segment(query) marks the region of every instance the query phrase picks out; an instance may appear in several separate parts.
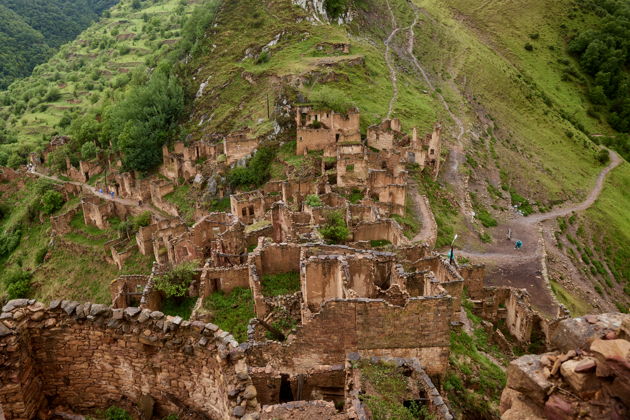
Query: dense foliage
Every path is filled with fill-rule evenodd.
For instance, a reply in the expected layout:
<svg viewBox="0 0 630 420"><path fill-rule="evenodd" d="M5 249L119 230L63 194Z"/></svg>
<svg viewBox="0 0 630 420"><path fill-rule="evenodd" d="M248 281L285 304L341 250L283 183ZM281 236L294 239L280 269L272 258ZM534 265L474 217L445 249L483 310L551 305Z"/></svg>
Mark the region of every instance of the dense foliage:
<svg viewBox="0 0 630 420"><path fill-rule="evenodd" d="M186 294L190 285L194 279L198 262L194 261L190 262L184 262L174 267L169 271L155 278L155 289L164 293L167 298L174 297L184 297Z"/></svg>
<svg viewBox="0 0 630 420"><path fill-rule="evenodd" d="M260 147L252 159L248 163L246 167L237 167L230 171L227 176L227 180L231 187L257 187L268 181L270 177L270 166L276 154L275 150L269 147Z"/></svg>
<svg viewBox="0 0 630 420"><path fill-rule="evenodd" d="M599 24L594 28L584 27L569 43L569 52L578 57L580 65L585 72L591 77L591 86L589 90L589 98L594 105L603 107L608 110L608 120L611 126L621 132L630 132L630 73L628 69L630 62L630 4L625 0L616 0L596 1L592 0L581 3L583 7L599 16Z"/></svg>
<svg viewBox="0 0 630 420"><path fill-rule="evenodd" d="M184 92L177 76L169 75L166 70L157 69L146 84L134 87L121 101L112 105L104 115L103 136L112 142L117 150L121 152L123 164L127 170L147 171L162 163L161 147L172 137L176 130L178 121L184 109Z"/></svg>
<svg viewBox="0 0 630 420"><path fill-rule="evenodd" d="M0 88L4 88L14 79L28 75L34 66L46 60L55 48L73 39L99 15L104 10L115 4L115 0L74 0L70 1L56 0L0 0Z"/></svg>
<svg viewBox="0 0 630 420"><path fill-rule="evenodd" d="M30 285L32 274L28 272L24 271L18 269L11 272L3 278L5 288L7 295L7 300L22 298L26 298L30 290Z"/></svg>
<svg viewBox="0 0 630 420"><path fill-rule="evenodd" d="M343 215L338 210L328 213L326 223L318 230L329 243L342 243L346 241L350 233Z"/></svg>

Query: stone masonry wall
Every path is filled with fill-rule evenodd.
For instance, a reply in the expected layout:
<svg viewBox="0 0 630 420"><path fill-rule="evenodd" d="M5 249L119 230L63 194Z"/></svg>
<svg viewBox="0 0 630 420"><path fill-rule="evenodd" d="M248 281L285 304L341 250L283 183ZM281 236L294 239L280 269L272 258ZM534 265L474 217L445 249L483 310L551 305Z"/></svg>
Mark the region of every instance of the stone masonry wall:
<svg viewBox="0 0 630 420"><path fill-rule="evenodd" d="M184 321L180 318L131 307L112 310L104 305L55 300L49 307L31 300L12 300L4 306L0 321L0 405L7 420L35 418L39 409L45 408L46 400L55 405L61 404L79 412L105 408L124 397L136 403L143 395L152 397L160 414L185 409L195 418L224 419L242 417L259 409L255 389L248 374L243 354L231 335L212 324Z"/></svg>
<svg viewBox="0 0 630 420"><path fill-rule="evenodd" d="M344 364L346 353L358 352L363 356L417 357L429 375L440 375L444 373L448 364L449 344L449 325L452 309L450 296L411 298L404 307L391 305L380 299L337 299L324 302L319 313L299 328L293 340L286 343L270 342L253 344L246 350L248 362L252 369L270 367L278 371L293 374L303 373L322 365Z"/></svg>

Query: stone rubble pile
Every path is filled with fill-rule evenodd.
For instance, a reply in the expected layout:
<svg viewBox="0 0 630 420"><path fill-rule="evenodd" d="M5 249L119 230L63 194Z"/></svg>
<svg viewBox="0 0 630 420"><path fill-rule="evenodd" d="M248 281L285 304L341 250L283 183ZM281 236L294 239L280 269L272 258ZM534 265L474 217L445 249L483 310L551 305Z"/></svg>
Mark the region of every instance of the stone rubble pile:
<svg viewBox="0 0 630 420"><path fill-rule="evenodd" d="M525 355L513 361L508 368L507 385L502 395L500 408L503 420L542 419L605 419L618 420L630 418L630 333L630 316L621 314L605 314L597 316L590 315L580 318L565 320L558 330L562 333L552 335L551 348L566 349L537 355ZM573 349L566 350L567 345L573 345Z"/></svg>

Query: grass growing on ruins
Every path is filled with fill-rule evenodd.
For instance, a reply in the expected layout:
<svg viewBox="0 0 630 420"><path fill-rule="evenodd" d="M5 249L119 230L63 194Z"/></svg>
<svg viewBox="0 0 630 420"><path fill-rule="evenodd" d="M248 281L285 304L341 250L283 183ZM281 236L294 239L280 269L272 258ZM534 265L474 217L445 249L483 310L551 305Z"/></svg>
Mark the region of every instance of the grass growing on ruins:
<svg viewBox="0 0 630 420"><path fill-rule="evenodd" d="M160 308L160 311L167 315L175 316L179 316L184 319L189 319L197 299L196 297L181 297L177 298L169 298L165 299Z"/></svg>
<svg viewBox="0 0 630 420"><path fill-rule="evenodd" d="M238 342L243 342L247 340L247 327L250 319L254 318L255 316L252 292L249 288L237 288L233 289L230 293L216 292L205 298L203 302L203 306L205 310L209 311L213 322L225 331L230 332Z"/></svg>
<svg viewBox="0 0 630 420"><path fill-rule="evenodd" d="M416 169L409 173L416 178L420 192L428 196L438 229L438 233L435 247L438 248L450 244L453 238L454 234L462 228L461 216L452 201L452 197L449 191L443 187L437 182L431 179L430 175L423 173L418 173Z"/></svg>
<svg viewBox="0 0 630 420"><path fill-rule="evenodd" d="M550 279L550 285L553 292L556 297L570 312L573 317L581 316L592 312L592 306L575 295L572 294L555 280Z"/></svg>
<svg viewBox="0 0 630 420"><path fill-rule="evenodd" d="M270 275L264 275L262 279L262 291L264 296L270 297L291 294L300 291L300 272L288 272L290 273L285 273Z"/></svg>
<svg viewBox="0 0 630 420"><path fill-rule="evenodd" d="M403 229L403 233L408 239L412 239L419 231L421 226L415 213L412 199L408 193L406 199L405 209L405 213L403 216L396 214L391 215L391 218L400 224Z"/></svg>
<svg viewBox="0 0 630 420"><path fill-rule="evenodd" d="M451 331L451 354L449 358L449 366L444 384L451 407L458 414L462 415L466 418L487 418L498 417L498 405L501 393L506 383L506 373L486 356L490 353L494 358L506 362L505 357L497 347L491 344L484 328L480 324L481 319L471 313L469 301L465 300L463 305L473 325L473 332L472 336L463 331Z"/></svg>
<svg viewBox="0 0 630 420"><path fill-rule="evenodd" d="M409 395L408 390L408 381L401 367L385 363L372 363L365 360L361 360L358 365L361 372L361 377L364 382L363 387L367 392L358 396L361 400L368 408L374 419L389 419L406 420L425 419L430 418L427 407L412 403L408 408L403 403Z"/></svg>
<svg viewBox="0 0 630 420"><path fill-rule="evenodd" d="M194 198L191 194L191 187L188 185L182 185L176 187L171 193L167 194L163 197L164 200L175 205L183 218L190 223L194 222L194 215L195 211Z"/></svg>

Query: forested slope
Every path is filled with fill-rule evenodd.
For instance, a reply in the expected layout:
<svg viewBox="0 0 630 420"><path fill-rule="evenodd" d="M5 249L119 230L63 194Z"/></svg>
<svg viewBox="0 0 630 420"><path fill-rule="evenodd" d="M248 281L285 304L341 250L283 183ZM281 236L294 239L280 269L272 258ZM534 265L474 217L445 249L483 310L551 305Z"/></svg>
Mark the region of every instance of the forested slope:
<svg viewBox="0 0 630 420"><path fill-rule="evenodd" d="M44 61L51 55L55 48L73 39L105 10L115 4L117 0L73 0L69 1L57 0L0 0L0 88L4 88L15 79L28 75L34 66Z"/></svg>

